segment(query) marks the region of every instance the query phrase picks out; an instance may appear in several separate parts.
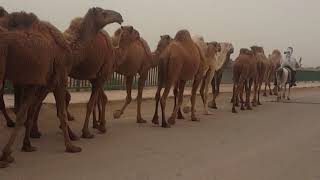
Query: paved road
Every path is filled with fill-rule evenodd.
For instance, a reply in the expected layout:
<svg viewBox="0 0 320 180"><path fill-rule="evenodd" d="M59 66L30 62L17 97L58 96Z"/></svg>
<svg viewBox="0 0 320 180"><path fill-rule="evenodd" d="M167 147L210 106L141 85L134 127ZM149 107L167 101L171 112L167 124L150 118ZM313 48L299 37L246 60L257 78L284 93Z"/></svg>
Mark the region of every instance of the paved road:
<svg viewBox="0 0 320 180"><path fill-rule="evenodd" d="M14 155L17 161L9 168L0 170L0 180L7 180L23 179L27 180L60 179L93 180L97 179L126 180L209 180L320 180L320 121L318 117L320 109L320 88L294 90L292 103L280 103L270 102L273 98L264 99L264 105L253 110L232 114L229 102L230 94L226 93L219 97L220 110L212 111L213 115L208 116L200 115L202 121L198 123L189 121L190 117L186 115L186 120L180 120L172 129L163 129L150 124L140 125L135 124L135 103L129 106L128 110L121 120L111 120L111 110L120 107L119 102L110 104L108 111L108 133L104 135L96 134L95 140L81 140L75 143L83 148L83 152L79 154L68 154L64 152L62 135L58 129L58 122L55 116L55 108L51 105L44 106L41 113L41 126L44 136L39 140L33 140L33 144L39 148L39 152L29 153L23 153L19 151L22 141L21 136L15 148ZM74 105L70 109L76 117L77 121L70 124L80 134L85 105ZM154 102L149 100L143 103L143 114L146 119L151 120ZM8 133L2 120L0 127L0 148L2 148ZM198 112L200 113L200 101L198 101ZM173 100L168 101L171 109Z"/></svg>

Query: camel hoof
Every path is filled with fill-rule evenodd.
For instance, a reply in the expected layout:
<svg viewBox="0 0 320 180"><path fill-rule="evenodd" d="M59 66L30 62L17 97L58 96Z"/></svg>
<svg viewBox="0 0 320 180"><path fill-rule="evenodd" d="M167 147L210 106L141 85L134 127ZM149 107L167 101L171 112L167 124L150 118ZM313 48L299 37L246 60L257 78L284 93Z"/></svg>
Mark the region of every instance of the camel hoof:
<svg viewBox="0 0 320 180"><path fill-rule="evenodd" d="M195 117L191 117L191 121L196 122L200 122L200 119L194 116Z"/></svg>
<svg viewBox="0 0 320 180"><path fill-rule="evenodd" d="M115 112L114 110L113 116L115 119L119 119L121 117L122 113L120 110L116 110Z"/></svg>
<svg viewBox="0 0 320 180"><path fill-rule="evenodd" d="M93 124L92 128L97 129L99 128L99 124L97 123L93 123Z"/></svg>
<svg viewBox="0 0 320 180"><path fill-rule="evenodd" d="M147 121L143 119L138 119L136 123L140 124L144 124L148 122Z"/></svg>
<svg viewBox="0 0 320 180"><path fill-rule="evenodd" d="M3 168L7 168L9 165L9 163L0 161L0 169Z"/></svg>
<svg viewBox="0 0 320 180"><path fill-rule="evenodd" d="M83 150L79 147L72 145L70 145L66 147L66 152L73 153L77 153L82 151Z"/></svg>
<svg viewBox="0 0 320 180"><path fill-rule="evenodd" d="M177 119L185 119L185 117L183 115L179 114L178 115Z"/></svg>
<svg viewBox="0 0 320 180"><path fill-rule="evenodd" d="M81 137L85 139L93 139L94 137L95 136L88 131L83 131L82 136Z"/></svg>
<svg viewBox="0 0 320 180"><path fill-rule="evenodd" d="M7 121L7 127L11 128L15 127L15 123L12 121Z"/></svg>
<svg viewBox="0 0 320 180"><path fill-rule="evenodd" d="M262 96L267 97L267 94L265 93L262 94L264 95Z"/></svg>
<svg viewBox="0 0 320 180"><path fill-rule="evenodd" d="M191 112L191 107L187 106L186 105L183 109L183 112L186 113L186 114Z"/></svg>
<svg viewBox="0 0 320 180"><path fill-rule="evenodd" d="M79 140L79 137L72 132L69 131L69 137L71 141L75 141Z"/></svg>
<svg viewBox="0 0 320 180"><path fill-rule="evenodd" d="M175 118L171 117L168 119L168 123L171 125L175 125L176 121L175 123Z"/></svg>
<svg viewBox="0 0 320 180"><path fill-rule="evenodd" d="M37 148L32 146L29 144L27 145L23 145L22 149L20 150L23 152L33 152L37 151Z"/></svg>
<svg viewBox="0 0 320 180"><path fill-rule="evenodd" d="M8 163L9 164L14 162L15 160L11 155L11 153L3 153L2 157L0 158L0 162Z"/></svg>
<svg viewBox="0 0 320 180"><path fill-rule="evenodd" d="M248 109L246 110L253 110L251 106L250 106L246 108Z"/></svg>
<svg viewBox="0 0 320 180"><path fill-rule="evenodd" d="M38 131L31 131L30 133L30 137L34 139L39 139L42 135L42 133Z"/></svg>
<svg viewBox="0 0 320 180"><path fill-rule="evenodd" d="M167 123L163 123L162 126L162 128L169 128L172 127L168 124Z"/></svg>
<svg viewBox="0 0 320 180"><path fill-rule="evenodd" d="M232 113L238 113L235 109L234 107L232 110Z"/></svg>
<svg viewBox="0 0 320 180"><path fill-rule="evenodd" d="M75 120L74 116L70 115L68 115L68 121L74 121Z"/></svg>
<svg viewBox="0 0 320 180"><path fill-rule="evenodd" d="M268 92L270 93L268 94L272 96L274 94L272 92Z"/></svg>
<svg viewBox="0 0 320 180"><path fill-rule="evenodd" d="M287 100L290 100L289 96L288 98L287 96Z"/></svg>
<svg viewBox="0 0 320 180"><path fill-rule="evenodd" d="M242 106L240 109L243 111L246 109Z"/></svg>
<svg viewBox="0 0 320 180"><path fill-rule="evenodd" d="M99 132L103 134L107 132L107 130L105 126L100 125L100 127L99 125L97 129L99 130Z"/></svg>
<svg viewBox="0 0 320 180"><path fill-rule="evenodd" d="M262 105L259 101L258 104L258 105Z"/></svg>
<svg viewBox="0 0 320 180"><path fill-rule="evenodd" d="M159 125L159 119L158 121L159 117L156 115L155 115L152 120L152 123L156 125Z"/></svg>

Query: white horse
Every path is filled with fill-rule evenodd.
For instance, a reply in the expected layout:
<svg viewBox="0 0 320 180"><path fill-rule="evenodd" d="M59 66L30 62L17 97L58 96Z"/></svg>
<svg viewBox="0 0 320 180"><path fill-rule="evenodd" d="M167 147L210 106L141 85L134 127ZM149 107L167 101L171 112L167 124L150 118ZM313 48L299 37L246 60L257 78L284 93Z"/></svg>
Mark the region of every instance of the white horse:
<svg viewBox="0 0 320 180"><path fill-rule="evenodd" d="M277 86L278 92L277 101L280 101L282 97L284 99L286 98L286 94L287 86L291 81L291 72L288 68L284 67L281 67L276 70L276 76ZM289 91L287 95L287 100L290 100L290 96L291 86L289 85Z"/></svg>

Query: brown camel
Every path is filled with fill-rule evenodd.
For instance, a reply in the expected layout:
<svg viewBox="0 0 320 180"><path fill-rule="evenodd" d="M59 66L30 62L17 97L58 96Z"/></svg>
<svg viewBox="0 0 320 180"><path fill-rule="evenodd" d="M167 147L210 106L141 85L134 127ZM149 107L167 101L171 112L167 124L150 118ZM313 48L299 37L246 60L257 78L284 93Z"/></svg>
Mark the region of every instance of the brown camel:
<svg viewBox="0 0 320 180"><path fill-rule="evenodd" d="M242 48L239 55L235 61L233 68L233 79L234 83L233 90L233 97L232 104L233 102L232 111L233 113L237 113L235 106L237 105L238 101L238 97L240 97L241 103L241 110L245 110L245 105L248 110L252 110L250 101L251 89L252 85L255 81L257 73L257 63L255 59L254 58L253 53L249 49L243 48ZM246 93L246 99L245 104L244 106L243 93L244 89Z"/></svg>
<svg viewBox="0 0 320 180"><path fill-rule="evenodd" d="M205 74L200 64L205 61L204 56L198 47L191 38L189 31L185 30L179 30L174 39L168 44L166 48L163 49L158 45L156 52L160 53L159 58L159 72L158 87L155 99L156 99L156 107L154 116L152 122L155 124L159 124L158 117L158 104L160 100L162 114L162 127L166 128L171 127L166 120L165 114L166 100L170 91L172 85L176 85L178 88L177 98L178 96L178 102L174 109L170 118L169 119L169 124L174 124L176 119L177 113L181 106L183 99L183 94L186 81L194 79L191 98L192 107L191 108L191 117L193 121L200 121L195 115L195 103L196 93L200 83ZM160 94L163 87L165 88L163 93L161 99L160 98ZM164 40L165 37L160 40L159 44L162 44Z"/></svg>
<svg viewBox="0 0 320 180"><path fill-rule="evenodd" d="M266 58L264 62L265 62L265 67L266 67L264 80L265 86L263 96L267 97L267 85L269 89L269 95L273 95L271 88L271 82L273 79L273 74L275 71L275 67L270 58L264 57Z"/></svg>
<svg viewBox="0 0 320 180"><path fill-rule="evenodd" d="M152 61L152 54L150 49L147 43L144 39L140 37L138 32L131 26L124 26L115 31L113 38L112 36L114 46L118 46L119 42L120 36L125 33L129 35L134 36L133 41L130 41L131 37L127 37L128 40L126 42L129 44L124 44L122 53L121 58L123 58L122 64L116 68L116 72L125 76L126 80L126 85L127 95L125 103L121 109L114 112L114 118L119 118L124 112L126 108L132 101L131 93L134 76L139 73L138 87L137 104L137 123L146 123L146 121L142 118L141 113L142 94L146 79L148 75L148 71L156 64Z"/></svg>
<svg viewBox="0 0 320 180"><path fill-rule="evenodd" d="M56 37L56 42L60 42L59 36L63 35L52 26L47 26L42 29L43 33L39 31L32 31L32 27L28 30L20 30L1 32L0 35L0 88L1 90L5 79L11 80L15 84L24 86L26 88L24 93L23 102L17 114L16 126L3 150L3 153L0 159L1 166L5 167L14 160L11 154L11 148L20 129L25 123L26 129L22 150L29 152L37 150L33 147L32 148L29 138L30 132L33 121L29 118L27 118L27 114L34 114L36 108L41 102L46 91L53 91L56 100L57 114L60 120L61 126L64 133L65 144L67 152L80 152L81 148L73 145L70 140L68 130L67 131L65 95L67 82L67 70L66 68L68 63L65 58L67 57L68 49L66 49L64 54L56 54L57 43L53 43L48 37L49 33ZM21 13L17 13L13 15L9 15L9 17L17 17L10 20L16 20L24 22L29 22L38 21L37 17L33 14Z"/></svg>
<svg viewBox="0 0 320 180"><path fill-rule="evenodd" d="M95 35L104 25L116 22L121 23L122 19L121 15L114 11L108 10L104 10L100 8L91 8L86 15L83 22L88 22L82 26L81 30L76 39L69 44L64 43L64 38L62 34L50 24L39 23L39 31L32 32L33 28L29 31L25 31L9 32L3 35L9 39L3 43L4 48L12 50L10 53L14 52L14 56L7 55L8 61L0 61L6 63L6 76L16 84L25 86L29 84L33 86L25 88L23 103L20 108L17 117L18 124L9 141L7 146L4 148L3 155L1 159L4 162L9 162L13 160L10 157L10 149L16 135L16 131L23 123L22 119L26 116L26 112L33 117L36 107L40 106L42 101L50 90L53 90L57 103L58 115L61 120L61 128L63 129L66 142L66 150L69 152L78 152L82 150L70 143L68 127L66 121L66 92L67 76L73 67L81 63L84 60L80 58L83 53L84 49L91 45L92 40L96 38ZM33 121L28 118L27 129L24 143L23 150L28 151L33 151L36 149L31 146L29 139L30 129ZM31 77L38 77L34 80L23 77L16 77L17 72L22 72L22 67L24 68L23 72L30 73ZM60 46L64 44L63 48L67 51L71 46L71 53L58 54L57 46ZM23 60L18 61L15 59L24 59L21 57L28 57L27 63ZM53 44L50 39L50 35L53 36L56 43ZM19 55L18 50L22 51L23 56ZM42 63L38 63L36 59L41 59ZM43 52L39 57L36 52ZM28 45L24 50L22 45ZM106 71L101 71L101 74L106 73ZM40 30L45 31L40 34ZM30 66L30 70L25 68ZM27 110L31 104L31 109ZM22 43L18 42L21 38ZM11 66L16 68L10 69ZM0 76L2 79L5 76ZM32 63L29 62L33 59ZM43 61L47 58L47 61Z"/></svg>
<svg viewBox="0 0 320 180"><path fill-rule="evenodd" d="M226 69L227 65L230 61L230 57L233 52L234 52L234 48L232 44L230 43L223 42L221 43L220 44L221 48L221 52L218 53L216 58L218 62L222 62L222 64L219 68L218 66L217 69L213 78L211 82L213 98L209 105L210 108L217 109L216 100L216 99L220 92L220 86L222 78L223 72Z"/></svg>
<svg viewBox="0 0 320 180"><path fill-rule="evenodd" d="M254 91L253 106L260 105L261 105L260 98L261 86L265 79L265 75L268 64L268 60L264 53L264 51L262 47L256 46L252 46L251 49L257 62L257 70L256 83L254 83Z"/></svg>

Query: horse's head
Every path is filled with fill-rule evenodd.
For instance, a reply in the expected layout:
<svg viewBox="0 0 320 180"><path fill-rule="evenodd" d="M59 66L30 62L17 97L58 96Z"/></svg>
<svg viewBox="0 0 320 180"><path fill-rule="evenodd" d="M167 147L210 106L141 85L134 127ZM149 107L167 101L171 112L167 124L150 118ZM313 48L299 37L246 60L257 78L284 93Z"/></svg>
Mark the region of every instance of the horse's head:
<svg viewBox="0 0 320 180"><path fill-rule="evenodd" d="M288 47L284 52L284 54L289 55L287 56L291 56L293 53L293 48L292 47Z"/></svg>

